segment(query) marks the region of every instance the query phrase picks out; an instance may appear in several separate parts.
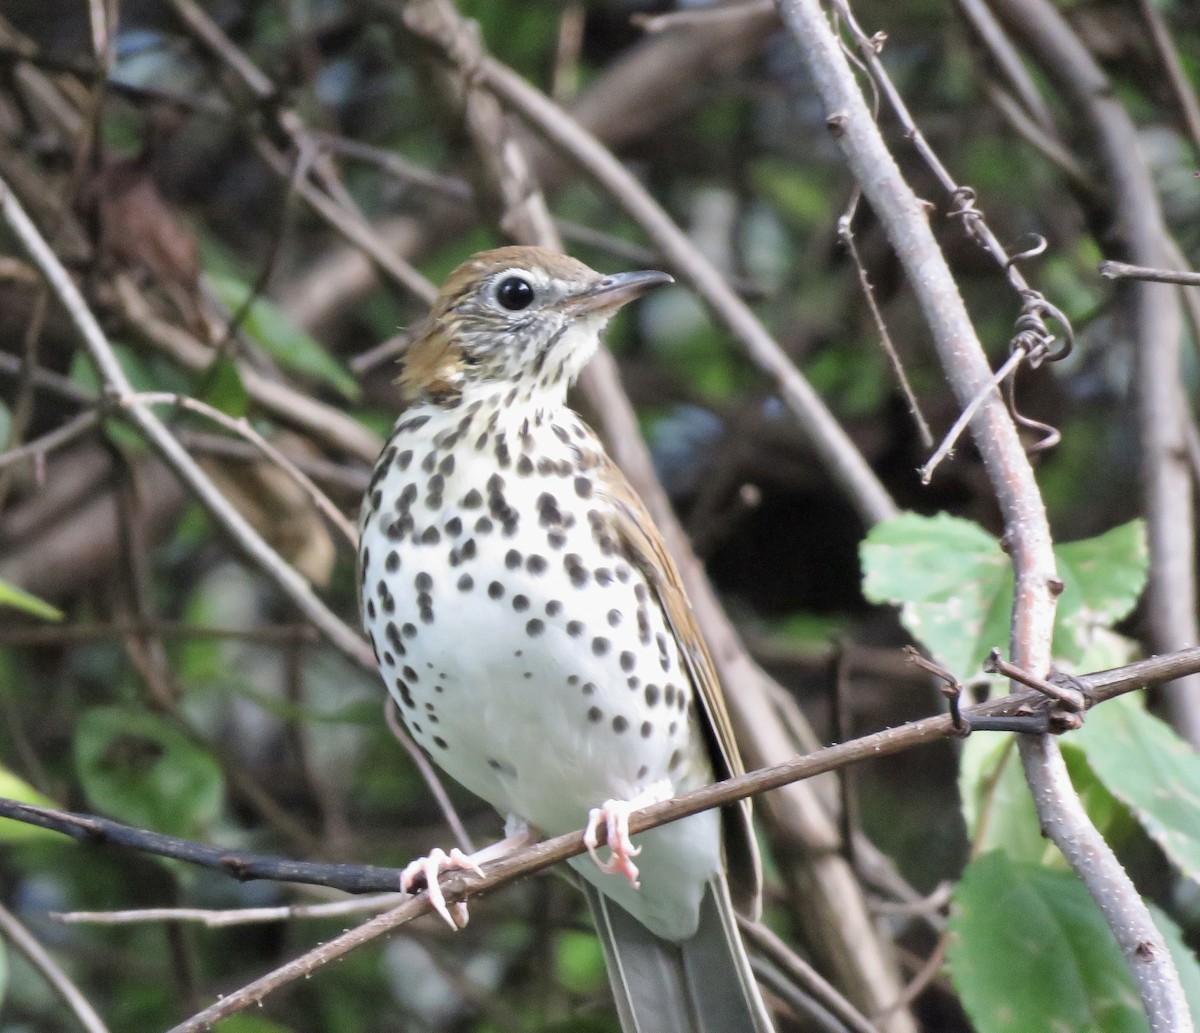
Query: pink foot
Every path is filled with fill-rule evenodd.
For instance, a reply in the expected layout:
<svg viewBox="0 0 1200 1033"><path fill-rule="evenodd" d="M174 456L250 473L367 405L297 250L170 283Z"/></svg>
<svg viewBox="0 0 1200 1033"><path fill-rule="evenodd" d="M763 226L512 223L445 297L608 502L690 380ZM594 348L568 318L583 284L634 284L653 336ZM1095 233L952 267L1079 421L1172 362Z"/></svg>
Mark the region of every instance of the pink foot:
<svg viewBox="0 0 1200 1033"><path fill-rule="evenodd" d="M481 876L483 872L472 858L456 847L448 853L436 847L428 856L412 861L403 871L399 880L402 892L412 892L413 885L419 877L423 877L431 904L453 930L461 929L467 924L469 917L466 903L461 901L447 905L438 881L440 872L446 870L458 870L471 871Z"/></svg>
<svg viewBox="0 0 1200 1033"><path fill-rule="evenodd" d="M600 870L606 873L624 875L635 889L639 887L638 877L639 871L631 859L641 853L641 848L632 844L629 831L629 815L645 804L640 801L625 801L610 799L599 807L590 809L584 837L584 842L592 859ZM607 833L606 841L610 851L610 859L606 862L602 862L597 852L598 830L603 822Z"/></svg>

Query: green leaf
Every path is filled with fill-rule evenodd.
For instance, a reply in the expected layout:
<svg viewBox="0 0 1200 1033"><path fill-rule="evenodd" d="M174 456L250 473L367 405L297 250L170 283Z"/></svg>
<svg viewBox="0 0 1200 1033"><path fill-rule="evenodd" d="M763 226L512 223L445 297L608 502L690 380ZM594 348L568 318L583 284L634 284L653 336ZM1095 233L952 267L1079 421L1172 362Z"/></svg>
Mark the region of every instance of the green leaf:
<svg viewBox="0 0 1200 1033"><path fill-rule="evenodd" d="M57 808L56 802L44 796L24 781L4 767L0 765L0 796L20 802L48 808ZM10 819L0 818L0 843L11 843L26 842L37 839L53 838L57 836L53 831Z"/></svg>
<svg viewBox="0 0 1200 1033"><path fill-rule="evenodd" d="M900 619L909 632L927 648L939 662L963 681L977 675L990 649L1007 646L1012 598L1012 578L1009 560L995 539L973 522L940 514L930 518L908 512L873 528L860 547L865 596L872 602L900 604Z"/></svg>
<svg viewBox="0 0 1200 1033"><path fill-rule="evenodd" d="M1052 1030L1056 1033L1146 1033L1149 1027L1124 959L1095 902L1074 875L1014 862L1000 851L983 855L968 866L957 888L949 928L948 967L967 1014L978 1033L1025 1033L1036 1030Z"/></svg>
<svg viewBox="0 0 1200 1033"><path fill-rule="evenodd" d="M864 593L870 601L900 605L903 625L950 671L963 680L974 677L992 647L1007 648L1013 593L1011 564L997 541L975 523L943 514L931 517L907 513L873 528L859 550L864 571ZM1145 583L1147 560L1144 526L1135 520L1092 539L1056 546L1055 555L1064 590L1058 602L1053 651L1056 660L1076 667L1096 638L1131 611Z"/></svg>
<svg viewBox="0 0 1200 1033"><path fill-rule="evenodd" d="M17 609L39 618L50 621L61 621L64 615L59 609L18 587L0 578L0 607L8 607Z"/></svg>
<svg viewBox="0 0 1200 1033"><path fill-rule="evenodd" d="M230 416L237 418L244 417L248 409L249 398L236 363L228 355L221 355L204 374L204 389L202 400Z"/></svg>
<svg viewBox="0 0 1200 1033"><path fill-rule="evenodd" d="M220 767L211 755L185 737L179 730L152 714L113 707L91 709L84 714L76 732L75 759L78 773L92 807L119 820L156 831L186 837L193 836L216 819L222 806L223 782Z"/></svg>
<svg viewBox="0 0 1200 1033"><path fill-rule="evenodd" d="M1083 748L1089 764L1107 789L1129 808L1134 817L1188 878L1200 877L1200 756L1164 723L1146 712L1140 698L1130 695L1108 701L1089 712L1083 728L1067 736L1063 742Z"/></svg>
<svg viewBox="0 0 1200 1033"><path fill-rule="evenodd" d="M1060 853L1041 833L1032 796L1025 779L1013 734L973 734L964 742L960 760L959 786L965 820L974 849L979 852L1002 850L1011 860L1041 864L1062 863Z"/></svg>
<svg viewBox="0 0 1200 1033"><path fill-rule="evenodd" d="M252 303L242 323L243 329L277 361L287 368L330 385L350 400L357 400L362 392L348 371L328 354L316 340L293 325L279 308L265 298L257 297ZM222 301L232 312L240 311L249 297L251 289L248 285L235 278L209 273L207 278Z"/></svg>
<svg viewBox="0 0 1200 1033"><path fill-rule="evenodd" d="M1059 598L1052 652L1056 660L1079 665L1097 629L1109 629L1132 610L1145 585L1149 565L1145 529L1142 521L1136 519L1093 538L1056 546L1055 552L1059 575L1065 588Z"/></svg>

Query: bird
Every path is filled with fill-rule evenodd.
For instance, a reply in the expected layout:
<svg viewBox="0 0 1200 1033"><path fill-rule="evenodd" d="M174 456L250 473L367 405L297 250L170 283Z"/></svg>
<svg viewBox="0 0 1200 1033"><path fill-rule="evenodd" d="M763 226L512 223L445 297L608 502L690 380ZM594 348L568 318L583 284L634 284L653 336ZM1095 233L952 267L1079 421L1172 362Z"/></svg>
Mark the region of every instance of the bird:
<svg viewBox="0 0 1200 1033"><path fill-rule="evenodd" d="M509 246L474 254L448 276L424 321L411 329L398 382L406 403L374 469L360 512L359 583L362 614L383 680L413 738L441 769L504 815L506 838L476 854L437 850L404 869L403 888L424 884L436 909L455 928L466 922L465 904L447 907L437 883L440 871L471 868L521 843L585 828L588 853L568 861L588 899L602 944L618 1014L624 1033L768 1033L773 1028L738 932L736 913L759 916L762 875L747 802L691 816L630 837L627 819L634 810L743 771L718 677L668 550L645 507L596 434L567 404L567 390L601 344L601 332L618 308L673 279L657 270L602 274L571 257L533 246ZM607 858L596 845L600 827L606 831Z"/></svg>

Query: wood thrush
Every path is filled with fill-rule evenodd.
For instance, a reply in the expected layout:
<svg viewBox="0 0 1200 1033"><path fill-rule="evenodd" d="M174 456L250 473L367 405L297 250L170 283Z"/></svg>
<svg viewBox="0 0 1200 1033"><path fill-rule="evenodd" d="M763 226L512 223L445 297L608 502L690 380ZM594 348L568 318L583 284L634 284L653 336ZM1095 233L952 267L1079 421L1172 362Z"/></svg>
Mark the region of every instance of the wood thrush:
<svg viewBox="0 0 1200 1033"><path fill-rule="evenodd" d="M360 579L363 614L383 678L415 739L446 772L508 816L509 843L538 833L556 835L587 826L592 856L570 862L585 885L605 950L622 1024L627 1031L763 1031L771 1028L736 928L733 910L757 911L760 874L747 805L697 815L629 838L627 817L634 809L742 771L721 690L674 565L646 510L591 430L565 403L568 387L598 347L600 332L618 307L672 278L656 271L605 276L568 257L533 247L507 247L475 255L450 275L406 354L400 382L408 400L374 472L361 515ZM474 867L480 857L437 851L409 867L406 886L421 872L440 912L454 924L436 883L439 868ZM597 857L594 834L602 822L607 830L608 861Z"/></svg>

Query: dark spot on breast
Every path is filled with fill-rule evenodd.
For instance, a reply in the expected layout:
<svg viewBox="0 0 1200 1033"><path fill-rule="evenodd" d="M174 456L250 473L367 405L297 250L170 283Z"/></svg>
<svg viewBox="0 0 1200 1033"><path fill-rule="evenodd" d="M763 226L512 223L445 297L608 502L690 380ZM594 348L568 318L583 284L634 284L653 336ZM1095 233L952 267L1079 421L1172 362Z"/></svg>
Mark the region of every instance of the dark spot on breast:
<svg viewBox="0 0 1200 1033"><path fill-rule="evenodd" d="M401 628L401 633L406 637L411 639L417 635L417 629L413 623L404 623Z"/></svg>
<svg viewBox="0 0 1200 1033"><path fill-rule="evenodd" d="M609 650L611 643L607 638L601 636L597 636L593 638L591 645L592 651L597 656L606 654Z"/></svg>
<svg viewBox="0 0 1200 1033"><path fill-rule="evenodd" d="M437 746L443 749L447 749L447 744L446 740L439 736L434 736L433 741Z"/></svg>
<svg viewBox="0 0 1200 1033"><path fill-rule="evenodd" d="M384 663L390 666L394 666L395 662L394 656L390 652L386 651L382 654L382 659Z"/></svg>
<svg viewBox="0 0 1200 1033"><path fill-rule="evenodd" d="M504 593L504 586L498 581L491 581L487 589L488 596L492 599L497 600L503 597Z"/></svg>
<svg viewBox="0 0 1200 1033"><path fill-rule="evenodd" d="M620 611L616 609L610 609L607 614L607 620L609 625L615 628L621 623L622 615Z"/></svg>
<svg viewBox="0 0 1200 1033"><path fill-rule="evenodd" d="M518 475L525 476L532 474L534 468L533 463L528 455L522 454L518 459L515 465L515 470Z"/></svg>
<svg viewBox="0 0 1200 1033"><path fill-rule="evenodd" d="M590 478L583 476L577 476L574 480L574 485L576 493L579 497L585 499L591 496L593 489L593 484Z"/></svg>
<svg viewBox="0 0 1200 1033"><path fill-rule="evenodd" d="M422 470L426 473L432 473L436 463L438 454L436 450L428 453L424 456L421 465Z"/></svg>
<svg viewBox="0 0 1200 1033"><path fill-rule="evenodd" d="M594 683L588 682L582 686L581 690L584 695L594 695L596 691L596 687Z"/></svg>
<svg viewBox="0 0 1200 1033"><path fill-rule="evenodd" d="M514 611L519 612L524 612L530 606L528 598L522 594L513 595L512 604Z"/></svg>
<svg viewBox="0 0 1200 1033"><path fill-rule="evenodd" d="M648 738L652 735L653 727L652 723L649 721L645 721L641 724L640 733L642 738ZM639 774L639 777L644 777L644 774Z"/></svg>
<svg viewBox="0 0 1200 1033"><path fill-rule="evenodd" d="M545 628L544 622L538 618L531 618L526 625L526 632L531 637L537 637L541 635Z"/></svg>
<svg viewBox="0 0 1200 1033"><path fill-rule="evenodd" d="M612 583L613 579L612 571L608 568L604 567L600 567L595 570L593 574L597 584L604 586Z"/></svg>
<svg viewBox="0 0 1200 1033"><path fill-rule="evenodd" d="M664 691L664 701L667 707L674 706L676 691L674 684L666 684Z"/></svg>
<svg viewBox="0 0 1200 1033"><path fill-rule="evenodd" d="M482 506L482 495L477 489L471 488L463 497L461 501L462 508L473 509Z"/></svg>
<svg viewBox="0 0 1200 1033"><path fill-rule="evenodd" d="M405 665L402 670L402 673L407 681L412 682L417 682L419 679L417 672L410 666Z"/></svg>
<svg viewBox="0 0 1200 1033"><path fill-rule="evenodd" d="M368 599L366 610L369 617L372 620L376 619L377 613L374 601L373 599Z"/></svg>
<svg viewBox="0 0 1200 1033"><path fill-rule="evenodd" d="M402 471L407 470L413 458L413 450L407 449L398 453L396 460L397 467Z"/></svg>
<svg viewBox="0 0 1200 1033"><path fill-rule="evenodd" d="M593 723L598 723L603 719L603 714L600 708L593 706L587 711L587 719Z"/></svg>
<svg viewBox="0 0 1200 1033"><path fill-rule="evenodd" d="M627 673L631 672L636 667L636 657L634 653L630 651L623 651L620 655L620 667Z"/></svg>
<svg viewBox="0 0 1200 1033"><path fill-rule="evenodd" d="M394 550L389 552L385 560L385 570L389 573L394 573L398 571L400 566L400 557L397 551Z"/></svg>
<svg viewBox="0 0 1200 1033"><path fill-rule="evenodd" d="M652 707L656 706L660 697L660 690L658 686L652 683L645 685L644 696L647 706Z"/></svg>
<svg viewBox="0 0 1200 1033"><path fill-rule="evenodd" d="M674 770L681 762L683 758L680 750L677 749L672 752L668 765L668 770Z"/></svg>
<svg viewBox="0 0 1200 1033"><path fill-rule="evenodd" d="M456 516L446 521L444 528L447 534L453 537L458 536L462 531L462 522L460 518Z"/></svg>
<svg viewBox="0 0 1200 1033"><path fill-rule="evenodd" d="M421 543L429 545L436 544L440 541L441 535L437 528L431 525L425 529L420 538Z"/></svg>
<svg viewBox="0 0 1200 1033"><path fill-rule="evenodd" d="M537 554L533 554L526 558L525 564L527 571L531 574L536 576L544 573L548 567L548 561L543 557Z"/></svg>
<svg viewBox="0 0 1200 1033"><path fill-rule="evenodd" d="M463 573L458 580L457 586L460 591L470 591L474 583L471 575Z"/></svg>
<svg viewBox="0 0 1200 1033"><path fill-rule="evenodd" d="M420 621L425 624L432 624L434 620L434 615L431 607L424 607L420 609L418 616Z"/></svg>
<svg viewBox="0 0 1200 1033"><path fill-rule="evenodd" d="M648 613L646 607L640 606L637 612L637 618L639 641L646 645L650 644L652 636Z"/></svg>
<svg viewBox="0 0 1200 1033"><path fill-rule="evenodd" d="M615 733L619 734L625 732L629 726L628 720L623 716L618 715L612 719L612 728Z"/></svg>
<svg viewBox="0 0 1200 1033"><path fill-rule="evenodd" d="M582 635L584 628L584 624L578 620L569 620L566 626L567 633L574 638Z"/></svg>
<svg viewBox="0 0 1200 1033"><path fill-rule="evenodd" d="M561 614L564 608L562 602L558 600L551 600L546 603L545 608L546 615L553 618Z"/></svg>
<svg viewBox="0 0 1200 1033"><path fill-rule="evenodd" d="M448 477L455 469L455 457L452 453L444 457L438 465L438 469L441 474Z"/></svg>
<svg viewBox="0 0 1200 1033"><path fill-rule="evenodd" d="M505 556L505 566L510 570L518 568L521 564L522 557L520 552L515 549L509 549Z"/></svg>
<svg viewBox="0 0 1200 1033"><path fill-rule="evenodd" d="M410 709L414 709L416 705L408 686L403 680L397 679L395 683L398 692L404 705Z"/></svg>
<svg viewBox="0 0 1200 1033"><path fill-rule="evenodd" d="M477 534L485 535L491 533L494 527L493 521L488 516L481 516L476 522L474 529Z"/></svg>
<svg viewBox="0 0 1200 1033"><path fill-rule="evenodd" d="M556 528L547 534L547 542L551 547L556 549L560 548L565 544L566 536L564 532Z"/></svg>
<svg viewBox="0 0 1200 1033"><path fill-rule="evenodd" d="M398 510L402 512L407 510L416 499L419 491L414 483L408 483L397 498L396 506Z"/></svg>

